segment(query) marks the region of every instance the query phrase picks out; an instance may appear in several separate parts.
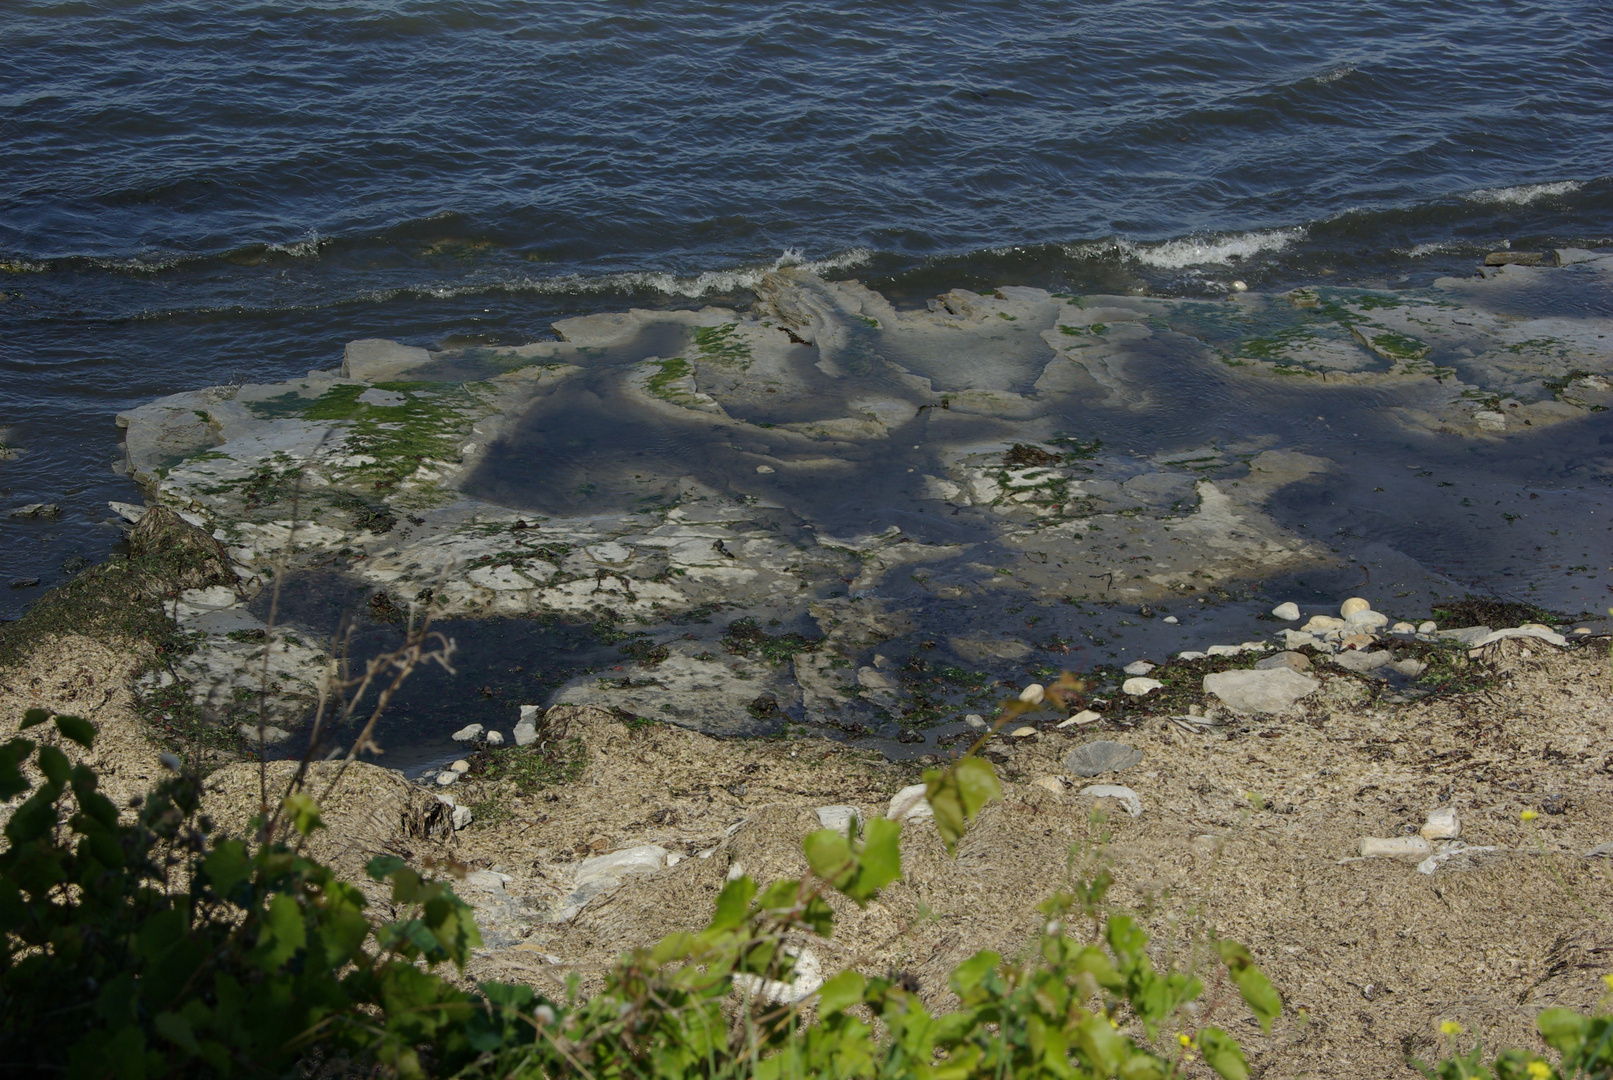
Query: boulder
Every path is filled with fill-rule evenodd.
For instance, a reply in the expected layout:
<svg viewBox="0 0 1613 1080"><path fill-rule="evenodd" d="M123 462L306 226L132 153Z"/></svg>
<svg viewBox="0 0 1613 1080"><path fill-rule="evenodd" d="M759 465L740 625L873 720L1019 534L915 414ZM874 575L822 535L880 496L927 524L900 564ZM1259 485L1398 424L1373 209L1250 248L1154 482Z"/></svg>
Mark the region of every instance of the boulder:
<svg viewBox="0 0 1613 1080"><path fill-rule="evenodd" d="M1235 712L1276 713L1288 710L1300 699L1316 691L1321 685L1317 679L1284 667L1272 669L1235 670L1207 675L1203 679L1204 690L1218 698Z"/></svg>

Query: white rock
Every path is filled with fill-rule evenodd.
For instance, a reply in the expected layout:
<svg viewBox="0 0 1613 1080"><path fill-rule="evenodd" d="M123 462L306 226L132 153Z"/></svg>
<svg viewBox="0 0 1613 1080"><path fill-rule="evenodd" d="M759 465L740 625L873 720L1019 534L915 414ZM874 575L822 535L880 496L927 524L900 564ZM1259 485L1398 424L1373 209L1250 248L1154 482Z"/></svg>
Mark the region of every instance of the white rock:
<svg viewBox="0 0 1613 1080"><path fill-rule="evenodd" d="M592 559L597 562L610 565L616 565L630 561L634 553L633 548L627 545L612 541L597 544L589 545L584 548L585 553Z"/></svg>
<svg viewBox="0 0 1613 1080"><path fill-rule="evenodd" d="M498 746L504 743L504 737L498 730L488 730L485 735L486 742L491 746Z"/></svg>
<svg viewBox="0 0 1613 1080"><path fill-rule="evenodd" d="M733 986L737 992L775 1004L793 1004L804 1000L819 990L824 982L821 963L812 949L786 946L784 952L796 958L792 979L788 982L764 979L750 973L741 973L733 976Z"/></svg>
<svg viewBox="0 0 1613 1080"><path fill-rule="evenodd" d="M862 816L857 807L846 805L832 805L816 808L815 812L822 828L844 832L853 818Z"/></svg>
<svg viewBox="0 0 1613 1080"><path fill-rule="evenodd" d="M1427 858L1432 852L1430 841L1419 835L1389 838L1362 837L1359 842L1360 855L1367 858L1376 857L1396 858L1421 860Z"/></svg>
<svg viewBox="0 0 1613 1080"><path fill-rule="evenodd" d="M1060 729L1067 728L1071 726L1083 726L1102 720L1102 715L1092 710L1083 710L1056 725Z"/></svg>
<svg viewBox="0 0 1613 1080"><path fill-rule="evenodd" d="M461 774L468 772L470 765L468 761L464 759L458 759L448 766L449 770L456 773Z"/></svg>
<svg viewBox="0 0 1613 1080"><path fill-rule="evenodd" d="M1287 666L1264 670L1236 670L1206 675L1203 681L1204 690L1214 695L1232 709L1239 712L1273 713L1288 710L1300 699L1319 689L1321 684L1317 679L1291 670Z"/></svg>
<svg viewBox="0 0 1613 1080"><path fill-rule="evenodd" d="M1121 688L1124 693L1133 696L1143 696L1154 690L1161 688L1164 684L1159 680L1143 677L1134 677L1124 681Z"/></svg>
<svg viewBox="0 0 1613 1080"><path fill-rule="evenodd" d="M1232 656L1239 655L1243 650L1241 646L1235 645L1210 645L1206 651L1208 656Z"/></svg>
<svg viewBox="0 0 1613 1080"><path fill-rule="evenodd" d="M451 736L452 741L467 742L474 740L483 734L485 725L474 723L455 731Z"/></svg>
<svg viewBox="0 0 1613 1080"><path fill-rule="evenodd" d="M1010 737L1015 738L1024 738L1037 735L1038 732L1036 728L1028 725L1019 727L1010 733Z"/></svg>
<svg viewBox="0 0 1613 1080"><path fill-rule="evenodd" d="M113 501L108 504L111 510L120 517L132 524L137 523L144 515L148 507L123 502Z"/></svg>
<svg viewBox="0 0 1613 1080"><path fill-rule="evenodd" d="M261 726L249 723L244 723L239 726L240 735L250 743L265 746L277 744L284 741L290 737L290 732L273 725L265 725Z"/></svg>
<svg viewBox="0 0 1613 1080"><path fill-rule="evenodd" d="M1493 853L1499 850L1496 846L1481 846L1471 847L1456 841L1444 844L1442 850L1421 861L1417 867L1418 872L1430 876L1443 864L1454 859L1485 853Z"/></svg>
<svg viewBox="0 0 1613 1080"><path fill-rule="evenodd" d="M537 721L543 710L541 706L529 705L522 705L520 709L520 718L513 730L514 740L517 746L527 746L537 741Z"/></svg>
<svg viewBox="0 0 1613 1080"><path fill-rule="evenodd" d="M1167 624L1175 625L1179 624L1179 619L1174 616L1167 616L1161 621Z"/></svg>
<svg viewBox="0 0 1613 1080"><path fill-rule="evenodd" d="M1408 622L1401 621L1393 624L1391 631L1397 634L1404 634L1416 632L1416 626Z"/></svg>
<svg viewBox="0 0 1613 1080"><path fill-rule="evenodd" d="M1045 689L1040 683L1030 683L1019 694L1019 701L1031 704L1039 704L1045 699Z"/></svg>
<svg viewBox="0 0 1613 1080"><path fill-rule="evenodd" d="M473 812L469 806L455 806L451 814L452 827L457 831L466 828L473 820Z"/></svg>
<svg viewBox="0 0 1613 1080"><path fill-rule="evenodd" d="M886 817L899 821L924 819L933 817L933 811L925 798L927 788L925 784L920 783L903 788L891 798Z"/></svg>
<svg viewBox="0 0 1613 1080"><path fill-rule="evenodd" d="M1201 651L1185 650L1176 654L1177 658L1183 660L1193 660L1205 658L1208 654Z"/></svg>
<svg viewBox="0 0 1613 1080"><path fill-rule="evenodd" d="M571 893L566 898L561 909L551 919L561 923L573 917L593 898L613 890L629 877L656 873L664 867L669 853L666 849L653 845L641 845L585 860L579 864Z"/></svg>
<svg viewBox="0 0 1613 1080"><path fill-rule="evenodd" d="M1564 636L1540 625L1527 625L1518 627L1495 630L1469 643L1474 648L1482 647L1507 638L1536 638L1560 647L1566 646L1567 641Z"/></svg>
<svg viewBox="0 0 1613 1080"><path fill-rule="evenodd" d="M1284 602L1273 608L1271 612L1272 616L1285 621L1297 621L1301 616L1301 612L1297 604L1290 602Z"/></svg>
<svg viewBox="0 0 1613 1080"><path fill-rule="evenodd" d="M1593 633L1590 627L1578 627L1573 630L1573 634L1578 635L1587 635Z"/></svg>
<svg viewBox="0 0 1613 1080"><path fill-rule="evenodd" d="M1068 785L1066 781L1059 777L1048 775L1044 775L1031 782L1033 785L1056 794L1062 795L1066 792Z"/></svg>
<svg viewBox="0 0 1613 1080"><path fill-rule="evenodd" d="M1343 602L1340 609L1341 616L1348 618L1353 615L1371 610L1370 603L1365 599L1358 597L1352 597Z"/></svg>
<svg viewBox="0 0 1613 1080"><path fill-rule="evenodd" d="M1313 634L1300 630L1285 629L1280 632L1283 636L1285 647L1290 650L1297 649L1303 646L1317 647L1321 641Z"/></svg>
<svg viewBox="0 0 1613 1080"><path fill-rule="evenodd" d="M1145 660L1137 660L1128 664L1122 669L1127 675L1134 676L1143 676L1149 674L1157 666Z"/></svg>
<svg viewBox="0 0 1613 1080"><path fill-rule="evenodd" d="M1454 807L1441 807L1430 812L1420 832L1422 837L1429 841L1455 839L1461 835L1461 822Z"/></svg>
<svg viewBox="0 0 1613 1080"><path fill-rule="evenodd" d="M1436 632L1438 628L1437 623L1432 620L1426 620L1417 626L1417 632L1421 634L1432 634Z"/></svg>
<svg viewBox="0 0 1613 1080"><path fill-rule="evenodd" d="M764 464L756 466L756 472L759 474L771 474L776 471L770 466Z"/></svg>
<svg viewBox="0 0 1613 1080"><path fill-rule="evenodd" d="M1131 817L1139 817L1143 811L1139 795L1129 787L1118 785L1090 785L1081 789L1080 795L1101 798L1112 798L1122 802Z"/></svg>
<svg viewBox="0 0 1613 1080"><path fill-rule="evenodd" d="M967 714L964 718L965 723L972 728L978 729L982 729L987 726L986 722L980 714Z"/></svg>
<svg viewBox="0 0 1613 1080"><path fill-rule="evenodd" d="M1391 661L1392 655L1386 650L1359 651L1347 649L1336 654L1332 659L1334 664L1356 673L1364 673L1385 665Z"/></svg>
<svg viewBox="0 0 1613 1080"><path fill-rule="evenodd" d="M445 769L437 774L435 781L439 786L449 786L456 782L460 777L460 773L454 771L450 769Z"/></svg>
<svg viewBox="0 0 1613 1080"><path fill-rule="evenodd" d="M1300 628L1303 632L1315 634L1342 629L1345 624L1344 619L1321 615L1315 615Z"/></svg>
<svg viewBox="0 0 1613 1080"><path fill-rule="evenodd" d="M1370 610L1366 610L1353 613L1345 619L1345 632L1350 633L1363 631L1385 626L1389 623L1388 617L1382 613Z"/></svg>

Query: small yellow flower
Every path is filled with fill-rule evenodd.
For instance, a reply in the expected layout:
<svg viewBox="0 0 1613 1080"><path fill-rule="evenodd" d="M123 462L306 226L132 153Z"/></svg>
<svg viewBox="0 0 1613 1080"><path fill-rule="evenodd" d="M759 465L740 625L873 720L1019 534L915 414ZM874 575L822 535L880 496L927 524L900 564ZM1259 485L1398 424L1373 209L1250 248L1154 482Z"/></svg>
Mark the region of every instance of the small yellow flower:
<svg viewBox="0 0 1613 1080"><path fill-rule="evenodd" d="M1531 1080L1549 1080L1551 1073L1551 1067L1544 1061L1538 1059L1528 1063L1527 1070Z"/></svg>
<svg viewBox="0 0 1613 1080"><path fill-rule="evenodd" d="M1520 815L1522 820L1526 822L1534 820L1539 816L1537 812L1533 810L1525 810Z"/></svg>
<svg viewBox="0 0 1613 1080"><path fill-rule="evenodd" d="M1613 992L1613 974L1611 974L1602 976L1604 984L1608 987L1610 992Z"/></svg>
<svg viewBox="0 0 1613 1080"><path fill-rule="evenodd" d="M1192 1042L1191 1038L1185 1033L1179 1033L1178 1040L1184 1048L1191 1046Z"/></svg>
<svg viewBox="0 0 1613 1080"><path fill-rule="evenodd" d="M1441 1024L1440 1029L1444 1035L1453 1037L1460 1034L1463 1030L1460 1024L1454 1021L1447 1020Z"/></svg>

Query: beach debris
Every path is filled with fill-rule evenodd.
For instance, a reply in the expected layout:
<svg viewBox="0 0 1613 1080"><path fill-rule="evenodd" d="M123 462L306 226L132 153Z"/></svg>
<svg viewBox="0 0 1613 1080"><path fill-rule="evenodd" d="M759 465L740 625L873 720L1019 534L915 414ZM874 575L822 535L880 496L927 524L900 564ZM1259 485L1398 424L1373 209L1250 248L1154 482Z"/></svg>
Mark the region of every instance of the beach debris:
<svg viewBox="0 0 1613 1080"><path fill-rule="evenodd" d="M1094 723L1102 719L1102 714L1088 708L1079 712L1062 721L1057 726L1058 730L1074 726L1083 726Z"/></svg>
<svg viewBox="0 0 1613 1080"><path fill-rule="evenodd" d="M1432 853L1432 846L1428 840L1419 835L1410 835L1390 838L1362 837L1359 841L1359 851L1362 858L1390 858L1423 860Z"/></svg>
<svg viewBox="0 0 1613 1080"><path fill-rule="evenodd" d="M1461 822L1455 807L1442 807L1429 812L1420 833L1426 839L1430 841L1456 839L1461 835Z"/></svg>

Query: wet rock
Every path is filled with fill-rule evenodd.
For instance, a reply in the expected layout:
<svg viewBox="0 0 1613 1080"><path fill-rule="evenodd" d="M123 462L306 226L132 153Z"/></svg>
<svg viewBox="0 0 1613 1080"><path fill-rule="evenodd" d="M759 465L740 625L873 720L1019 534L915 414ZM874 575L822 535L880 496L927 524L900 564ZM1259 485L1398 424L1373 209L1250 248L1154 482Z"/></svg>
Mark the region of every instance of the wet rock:
<svg viewBox="0 0 1613 1080"><path fill-rule="evenodd" d="M1437 623L1432 620L1425 620L1417 626L1417 632L1421 634L1434 634L1438 629Z"/></svg>
<svg viewBox="0 0 1613 1080"><path fill-rule="evenodd" d="M1359 842L1359 851L1361 856L1367 858L1382 857L1420 861L1428 857L1432 852L1432 846L1428 840L1419 835L1388 838L1362 837Z"/></svg>
<svg viewBox="0 0 1613 1080"><path fill-rule="evenodd" d="M41 579L37 577L31 578L21 578L12 580L9 587L15 589L21 589L37 587L41 584Z"/></svg>
<svg viewBox="0 0 1613 1080"><path fill-rule="evenodd" d="M964 721L969 727L977 729L982 729L987 726L986 722L980 714L975 714L971 713L964 716Z"/></svg>
<svg viewBox="0 0 1613 1080"><path fill-rule="evenodd" d="M962 659L975 663L997 660L1017 661L1029 657L1034 651L1031 645L1017 639L993 637L982 635L970 636L954 636L947 638L947 646Z"/></svg>
<svg viewBox="0 0 1613 1080"><path fill-rule="evenodd" d="M1077 776L1090 777L1131 768L1142 762L1143 752L1128 744L1107 740L1098 740L1074 748L1063 760L1064 767Z"/></svg>
<svg viewBox="0 0 1613 1080"><path fill-rule="evenodd" d="M117 501L111 501L107 505L116 515L131 524L138 524L148 507Z"/></svg>
<svg viewBox="0 0 1613 1080"><path fill-rule="evenodd" d="M1347 619L1354 615L1365 612L1370 611L1370 603L1362 597L1352 597L1343 602L1340 609L1341 616Z"/></svg>
<svg viewBox="0 0 1613 1080"><path fill-rule="evenodd" d="M451 771L462 775L469 771L470 765L468 760L464 759L459 759L447 766Z"/></svg>
<svg viewBox="0 0 1613 1080"><path fill-rule="evenodd" d="M1285 621L1297 621L1301 616L1301 612L1297 604L1290 602L1283 602L1272 609L1271 615Z"/></svg>
<svg viewBox="0 0 1613 1080"><path fill-rule="evenodd" d="M1459 816L1454 807L1444 807L1433 810L1429 813L1423 826L1420 831L1421 836L1430 842L1458 838L1461 834L1461 824Z"/></svg>
<svg viewBox="0 0 1613 1080"><path fill-rule="evenodd" d="M1510 265L1529 266L1556 265L1554 253L1547 251L1528 252L1520 251L1500 251L1488 253L1483 261L1486 267L1498 267Z"/></svg>
<svg viewBox="0 0 1613 1080"><path fill-rule="evenodd" d="M1306 672L1311 666L1309 658L1302 653L1290 651L1284 651L1256 662L1254 670L1270 670L1278 668L1285 668L1298 672Z"/></svg>
<svg viewBox="0 0 1613 1080"><path fill-rule="evenodd" d="M1155 690L1160 688L1164 685L1160 680L1144 677L1127 678L1122 685L1122 691L1131 696L1143 696Z"/></svg>
<svg viewBox="0 0 1613 1080"><path fill-rule="evenodd" d="M1175 625L1179 624L1179 619L1174 616L1165 616L1162 621L1167 624Z"/></svg>
<svg viewBox="0 0 1613 1080"><path fill-rule="evenodd" d="M1045 689L1040 683L1032 683L1023 688L1018 697L1020 701L1028 704L1037 705L1041 704L1045 698Z"/></svg>
<svg viewBox="0 0 1613 1080"><path fill-rule="evenodd" d="M1119 785L1091 785L1081 789L1080 795L1103 799L1113 799L1120 803L1131 817L1139 817L1143 811L1140 798L1134 790L1128 787Z"/></svg>
<svg viewBox="0 0 1613 1080"><path fill-rule="evenodd" d="M32 503L15 507L9 511L9 516L17 518L54 518L60 514L60 508L58 504Z"/></svg>
<svg viewBox="0 0 1613 1080"><path fill-rule="evenodd" d="M906 787L897 792L891 799L887 811L887 817L895 821L918 820L933 817L933 811L925 798L927 789L926 785L921 783Z"/></svg>
<svg viewBox="0 0 1613 1080"><path fill-rule="evenodd" d="M455 731L451 736L452 740L458 742L469 742L481 737L485 729L483 724L473 723Z"/></svg>
<svg viewBox="0 0 1613 1080"><path fill-rule="evenodd" d="M505 740L503 734L496 730L488 730L485 735L485 740L489 746L499 746L503 744Z"/></svg>
<svg viewBox="0 0 1613 1080"><path fill-rule="evenodd" d="M1204 676L1204 690L1214 695L1236 712L1275 713L1289 710L1300 699L1316 691L1322 685L1314 678L1284 667L1274 669L1228 671Z"/></svg>
<svg viewBox="0 0 1613 1080"><path fill-rule="evenodd" d="M1122 670L1128 675L1133 676L1145 676L1158 666L1144 660L1138 660L1125 665Z"/></svg>

